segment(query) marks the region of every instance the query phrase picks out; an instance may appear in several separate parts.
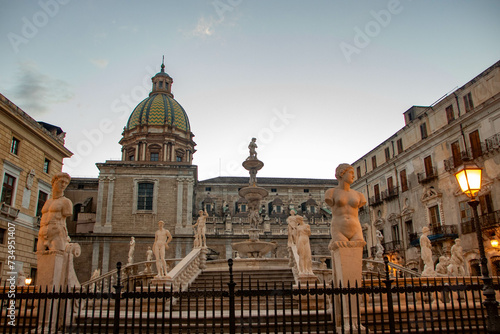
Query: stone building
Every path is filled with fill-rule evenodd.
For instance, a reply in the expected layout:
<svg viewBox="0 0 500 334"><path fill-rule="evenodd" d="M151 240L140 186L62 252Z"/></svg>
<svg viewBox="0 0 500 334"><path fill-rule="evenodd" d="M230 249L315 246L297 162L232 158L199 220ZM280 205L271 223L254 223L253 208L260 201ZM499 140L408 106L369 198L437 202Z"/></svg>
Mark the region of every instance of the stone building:
<svg viewBox="0 0 500 334"><path fill-rule="evenodd" d="M497 62L466 84L443 97L431 106L413 106L404 113L405 126L353 163L357 179L352 187L363 193L370 203L360 212L362 225L368 232L368 248L376 246L376 231L380 230L384 237L383 245L387 256L393 261L420 271L423 267L420 258L419 237L424 226L429 227L435 261L443 254L448 254L456 238L461 238L467 263L466 274L479 275L479 258L477 240L472 221L472 212L467 203L468 199L460 190L454 174L466 158L470 158L483 169L483 186L479 194L480 206L480 217L483 230L483 237L491 272L499 274L500 250L492 246L490 240L500 238L500 205L500 62Z"/></svg>
<svg viewBox="0 0 500 334"><path fill-rule="evenodd" d="M72 154L64 145L65 134L59 127L42 122L37 122L21 109L5 97L0 94L0 149L1 187L0 210L0 279L2 284L12 275L8 272L22 272L36 280L36 247L41 209L51 193L51 179L56 173L61 171L64 158L69 158Z"/></svg>

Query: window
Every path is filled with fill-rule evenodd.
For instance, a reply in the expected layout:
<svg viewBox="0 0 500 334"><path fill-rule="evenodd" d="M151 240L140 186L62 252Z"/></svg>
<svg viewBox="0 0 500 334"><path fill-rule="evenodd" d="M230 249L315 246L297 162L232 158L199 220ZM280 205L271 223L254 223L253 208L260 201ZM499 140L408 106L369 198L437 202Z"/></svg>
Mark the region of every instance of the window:
<svg viewBox="0 0 500 334"><path fill-rule="evenodd" d="M429 214L430 224L432 228L436 228L441 226L440 214L439 213L439 207L440 206L436 205L429 208Z"/></svg>
<svg viewBox="0 0 500 334"><path fill-rule="evenodd" d="M400 173L400 179L401 187L401 191L404 192L408 190L408 184L407 179L406 170L401 170Z"/></svg>
<svg viewBox="0 0 500 334"><path fill-rule="evenodd" d="M455 118L453 107L451 104L450 106L446 107L446 113L448 124L452 122Z"/></svg>
<svg viewBox="0 0 500 334"><path fill-rule="evenodd" d="M45 158L43 166L43 172L45 173L49 173L50 161L51 160L49 160L46 158Z"/></svg>
<svg viewBox="0 0 500 334"><path fill-rule="evenodd" d="M281 205L277 205L276 208L276 213L281 213L282 212L282 208Z"/></svg>
<svg viewBox="0 0 500 334"><path fill-rule="evenodd" d="M211 187L205 187L205 191L207 192L211 192Z"/></svg>
<svg viewBox="0 0 500 334"><path fill-rule="evenodd" d="M177 163L178 162L182 162L182 157L178 156L176 158Z"/></svg>
<svg viewBox="0 0 500 334"><path fill-rule="evenodd" d="M462 158L460 149L460 145L458 141L451 143L451 147L453 162L455 168L456 168L462 164Z"/></svg>
<svg viewBox="0 0 500 334"><path fill-rule="evenodd" d="M472 221L472 211L470 205L467 204L467 201L464 201L459 203L460 211L460 215L461 223L465 223L471 221Z"/></svg>
<svg viewBox="0 0 500 334"><path fill-rule="evenodd" d="M375 185L374 186L375 202L379 202L380 200L380 192L379 185L377 184Z"/></svg>
<svg viewBox="0 0 500 334"><path fill-rule="evenodd" d="M140 210L152 210L153 208L153 196L154 184L152 183L139 183L138 186L138 192L137 209Z"/></svg>
<svg viewBox="0 0 500 334"><path fill-rule="evenodd" d="M247 207L246 204L241 204L240 208L240 212L241 212L243 213L247 211Z"/></svg>
<svg viewBox="0 0 500 334"><path fill-rule="evenodd" d="M36 284L37 272L37 268L31 268L30 271L30 276L32 280L32 283L31 283L34 287Z"/></svg>
<svg viewBox="0 0 500 334"><path fill-rule="evenodd" d="M357 178L361 178L361 168L359 165L356 169L357 173Z"/></svg>
<svg viewBox="0 0 500 334"><path fill-rule="evenodd" d="M12 205L13 198L15 185L16 178L11 175L6 173L4 176L4 178L0 202L4 202L9 205Z"/></svg>
<svg viewBox="0 0 500 334"><path fill-rule="evenodd" d="M134 155L130 155L129 157L129 161L134 161L135 160L135 156Z"/></svg>
<svg viewBox="0 0 500 334"><path fill-rule="evenodd" d="M33 252L36 252L37 250L38 242L38 238L35 237L34 240Z"/></svg>
<svg viewBox="0 0 500 334"><path fill-rule="evenodd" d="M393 179L392 175L391 177L387 178L387 187L388 193L391 197L392 196L396 194L395 192L393 180Z"/></svg>
<svg viewBox="0 0 500 334"><path fill-rule="evenodd" d="M432 164L432 160L431 156L428 156L424 158L424 167L425 169L426 177L430 177L434 176L434 169Z"/></svg>
<svg viewBox="0 0 500 334"><path fill-rule="evenodd" d="M42 209L44 205L47 200L48 196L48 194L42 191L39 191L38 198L36 213L36 216L39 217L42 215Z"/></svg>
<svg viewBox="0 0 500 334"><path fill-rule="evenodd" d="M156 153L151 153L150 156L150 161L159 161L159 153L154 152Z"/></svg>
<svg viewBox="0 0 500 334"><path fill-rule="evenodd" d="M390 150L389 148L385 148L385 158L386 162L390 160Z"/></svg>
<svg viewBox="0 0 500 334"><path fill-rule="evenodd" d="M4 228L0 228L0 244L4 244L5 242L5 237L7 230Z"/></svg>
<svg viewBox="0 0 500 334"><path fill-rule="evenodd" d="M474 107L471 93L470 92L463 97L466 112L467 112L471 111Z"/></svg>
<svg viewBox="0 0 500 334"><path fill-rule="evenodd" d="M163 88L163 83L161 80L159 83L159 88Z"/></svg>
<svg viewBox="0 0 500 334"><path fill-rule="evenodd" d="M423 123L420 125L421 139L424 139L428 137L427 130L427 128L426 123Z"/></svg>
<svg viewBox="0 0 500 334"><path fill-rule="evenodd" d="M19 146L20 140L14 137L12 139L10 152L13 154L18 155L19 150Z"/></svg>
<svg viewBox="0 0 500 334"><path fill-rule="evenodd" d="M304 189L304 193L309 193L309 189Z"/></svg>
<svg viewBox="0 0 500 334"><path fill-rule="evenodd" d="M271 191L272 193L276 193L277 192L277 188L271 188Z"/></svg>
<svg viewBox="0 0 500 334"><path fill-rule="evenodd" d="M479 157L482 156L482 151L479 133L477 129L469 134L469 137L471 145L472 154L474 159Z"/></svg>
<svg viewBox="0 0 500 334"><path fill-rule="evenodd" d="M377 167L377 161L376 156L373 156L372 159L372 169L378 168Z"/></svg>
<svg viewBox="0 0 500 334"><path fill-rule="evenodd" d="M402 153L404 151L403 147L403 143L402 138L401 138L397 140L397 146L398 154Z"/></svg>
<svg viewBox="0 0 500 334"><path fill-rule="evenodd" d="M399 225L395 224L397 225L392 225L391 230L392 237L392 241L399 242L400 240L399 229Z"/></svg>

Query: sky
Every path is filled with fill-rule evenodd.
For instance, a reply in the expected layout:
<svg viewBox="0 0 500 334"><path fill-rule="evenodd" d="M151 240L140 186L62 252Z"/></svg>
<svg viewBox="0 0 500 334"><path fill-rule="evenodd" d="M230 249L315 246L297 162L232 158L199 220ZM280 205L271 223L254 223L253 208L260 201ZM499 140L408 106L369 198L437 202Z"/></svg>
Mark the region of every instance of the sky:
<svg viewBox="0 0 500 334"><path fill-rule="evenodd" d="M263 0L153 1L0 0L0 92L35 119L59 126L66 132L65 146L75 154L64 162L63 170L73 177L98 177L96 163L121 159L121 133L132 111L151 92L151 77L159 71L163 55L167 72L174 80L172 90L174 97L187 112L197 149L192 162L198 166L198 180L221 176L248 176L241 164L248 155L248 142L256 136L258 157L265 164L257 177L333 178L337 164L354 162L404 126L403 113L413 105L430 105L446 94L463 85L500 59L500 2L495 0L460 1L411 0L367 1L332 0L328 1Z"/></svg>

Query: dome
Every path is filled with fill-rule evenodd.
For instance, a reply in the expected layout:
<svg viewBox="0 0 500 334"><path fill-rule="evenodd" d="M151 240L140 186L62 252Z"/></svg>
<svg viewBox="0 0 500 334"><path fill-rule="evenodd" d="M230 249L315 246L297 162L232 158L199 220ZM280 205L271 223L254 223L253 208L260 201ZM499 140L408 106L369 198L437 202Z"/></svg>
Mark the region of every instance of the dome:
<svg viewBox="0 0 500 334"><path fill-rule="evenodd" d="M138 126L146 125L149 126L159 126L168 125L187 132L191 131L188 117L182 106L172 97L167 93L153 91L151 95L138 104L132 113L126 125L126 129L130 130Z"/></svg>

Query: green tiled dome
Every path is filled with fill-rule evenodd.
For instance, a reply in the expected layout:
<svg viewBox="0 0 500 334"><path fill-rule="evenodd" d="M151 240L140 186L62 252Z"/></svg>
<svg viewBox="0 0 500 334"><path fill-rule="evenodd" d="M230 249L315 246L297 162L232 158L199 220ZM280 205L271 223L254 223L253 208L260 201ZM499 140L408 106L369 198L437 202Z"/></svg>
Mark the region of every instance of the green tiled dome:
<svg viewBox="0 0 500 334"><path fill-rule="evenodd" d="M164 93L154 93L139 103L132 113L127 123L126 129L130 130L139 125L157 125L162 126L166 124L187 132L191 131L188 117L182 106L173 98Z"/></svg>

